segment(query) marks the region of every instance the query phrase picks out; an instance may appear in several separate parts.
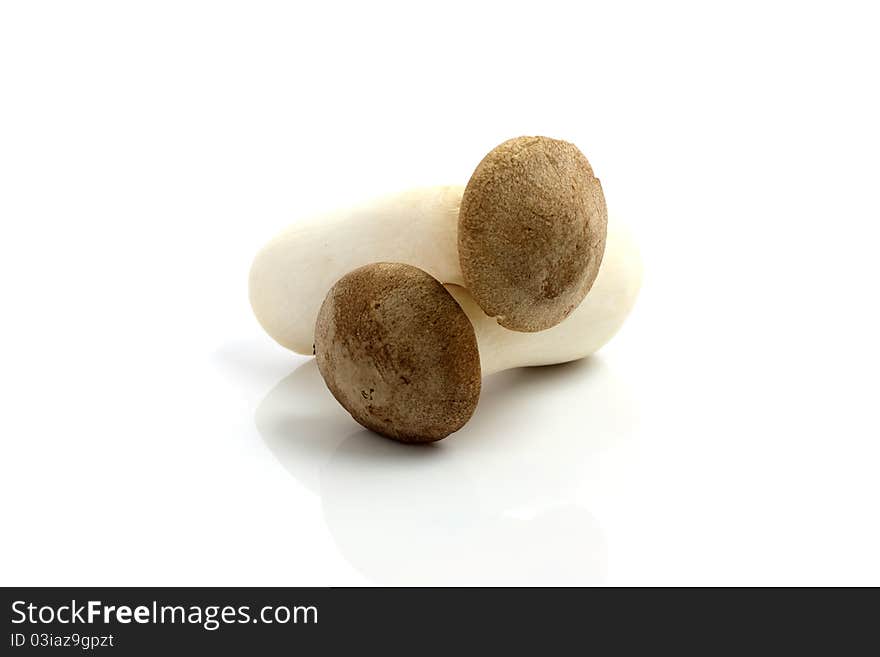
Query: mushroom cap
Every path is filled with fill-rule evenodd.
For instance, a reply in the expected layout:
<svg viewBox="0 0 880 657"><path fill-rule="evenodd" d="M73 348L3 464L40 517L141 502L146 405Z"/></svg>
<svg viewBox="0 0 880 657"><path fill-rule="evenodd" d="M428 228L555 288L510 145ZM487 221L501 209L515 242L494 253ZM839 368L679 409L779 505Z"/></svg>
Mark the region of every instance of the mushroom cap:
<svg viewBox="0 0 880 657"><path fill-rule="evenodd" d="M583 300L596 278L604 251L607 226L607 210L601 186L585 156L572 143L539 136L514 138L497 146L477 166L464 192L459 213L458 250L465 284L481 308L506 328L527 333L550 328L565 319Z"/></svg>
<svg viewBox="0 0 880 657"><path fill-rule="evenodd" d="M319 370L332 394L356 421L372 431L403 442L427 442L439 440L462 427L474 413L481 391L481 368L476 338L471 322L452 296L439 281L417 267L398 263L374 263L354 270L341 278L328 293L320 309L315 329L315 353Z"/></svg>

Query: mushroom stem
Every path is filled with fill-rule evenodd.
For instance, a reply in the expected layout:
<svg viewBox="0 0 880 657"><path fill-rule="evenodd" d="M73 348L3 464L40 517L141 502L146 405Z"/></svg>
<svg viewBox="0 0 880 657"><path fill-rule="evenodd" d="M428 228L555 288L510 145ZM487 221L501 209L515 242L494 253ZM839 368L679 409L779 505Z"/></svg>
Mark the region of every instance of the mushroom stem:
<svg viewBox="0 0 880 657"><path fill-rule="evenodd" d="M366 202L350 208L324 214L292 226L270 241L256 256L250 271L249 288L250 301L255 315L266 332L282 346L302 354L312 354L315 324L320 307L329 289L344 275L361 266L376 262L398 262L413 265L427 272L441 282L462 285L463 280L458 257L457 234L459 208L464 186L438 186L414 189Z"/></svg>
<svg viewBox="0 0 880 657"><path fill-rule="evenodd" d="M348 272L373 262L398 262L416 266L448 286L471 319L478 337L484 374L518 366L539 365L570 361L589 355L608 341L622 324L634 302L641 278L641 266L636 247L613 219L609 222L606 249L596 280L587 296L564 322L538 333L518 333L499 326L495 318L486 316L463 287L457 244L458 211L463 191L462 186L439 186L405 191L298 223L269 242L256 256L250 272L250 301L257 319L269 335L284 347L302 354L313 354L315 322L327 292Z"/></svg>
<svg viewBox="0 0 880 657"><path fill-rule="evenodd" d="M466 289L457 285L447 285L447 288L471 320L477 339L483 376L516 367L546 365L566 362L583 358L595 352L610 340L622 325L634 304L641 285L642 267L638 250L630 234L622 225L612 220L608 225L605 253L596 279L589 293L568 318L550 329L535 333L524 333L505 329L483 312Z"/></svg>

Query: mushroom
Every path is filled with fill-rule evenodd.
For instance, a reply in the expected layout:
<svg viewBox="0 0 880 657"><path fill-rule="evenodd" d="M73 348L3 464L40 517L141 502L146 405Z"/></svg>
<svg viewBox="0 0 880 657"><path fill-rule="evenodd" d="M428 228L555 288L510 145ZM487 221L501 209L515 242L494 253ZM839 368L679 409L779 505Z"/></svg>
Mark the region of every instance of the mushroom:
<svg viewBox="0 0 880 657"><path fill-rule="evenodd" d="M319 370L332 394L357 422L378 433L405 442L428 442L442 439L465 424L476 408L481 386L480 360L474 330L465 312L442 284L424 271L410 265L398 263L374 263L357 269L345 275L332 287L321 307L315 328L315 352Z"/></svg>
<svg viewBox="0 0 880 657"><path fill-rule="evenodd" d="M399 262L417 266L444 283L466 286L483 309L510 330L537 331L556 325L576 308L592 286L600 265L605 242L607 215L601 189L585 157L572 144L543 137L521 137L501 144L481 161L466 188L456 186L420 188L373 200L348 209L324 214L293 226L268 243L257 255L250 270L249 292L252 309L263 328L281 345L302 354L311 354L315 321L326 291L345 273L371 262Z"/></svg>
<svg viewBox="0 0 880 657"><path fill-rule="evenodd" d="M545 330L561 322L582 302L596 278L605 248L607 211L601 186L585 156L572 143L543 137L519 137L504 142L489 153L476 168L464 192L460 208L458 230L458 251L465 285L484 312L508 329L531 332Z"/></svg>
<svg viewBox="0 0 880 657"><path fill-rule="evenodd" d="M481 377L510 368L567 362L588 356L606 343L618 330L634 304L641 282L641 263L629 235L619 229L608 232L606 255L590 294L564 322L539 333L510 332L486 315L466 289L457 285L442 285L422 269L399 263L376 263L351 271L332 287L321 307L315 330L315 352L319 370L333 395L358 423L376 432L404 442L427 442L439 440L464 426L473 413L479 398Z"/></svg>

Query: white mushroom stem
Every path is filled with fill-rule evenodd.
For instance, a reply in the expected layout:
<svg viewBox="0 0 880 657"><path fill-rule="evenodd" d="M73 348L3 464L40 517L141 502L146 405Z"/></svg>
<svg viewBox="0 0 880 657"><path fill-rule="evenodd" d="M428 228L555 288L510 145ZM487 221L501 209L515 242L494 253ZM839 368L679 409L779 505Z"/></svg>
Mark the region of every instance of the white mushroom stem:
<svg viewBox="0 0 880 657"><path fill-rule="evenodd" d="M301 354L312 354L315 324L321 304L330 288L343 276L358 267L377 262L399 262L419 267L443 283L463 284L457 249L457 230L459 206L464 188L460 186L439 186L411 190L373 200L347 209L324 214L294 225L270 241L255 258L250 273L250 301L257 319L269 335L283 346Z"/></svg>
<svg viewBox="0 0 880 657"><path fill-rule="evenodd" d="M554 364L580 359L592 354L609 341L622 325L634 304L641 285L642 267L638 251L628 232L612 219L609 223L604 257L597 278L585 299L569 317L550 329L533 333L524 333L505 329L482 311L465 288L455 285L447 285L447 289L451 292L470 319L475 329L480 356L482 377L510 368Z"/></svg>
<svg viewBox="0 0 880 657"><path fill-rule="evenodd" d="M409 190L295 224L268 243L256 256L250 272L250 301L257 319L270 336L285 347L302 354L312 354L316 318L327 292L341 277L360 266L376 262L401 262L419 267L448 286L471 320L478 338L483 375L514 367L566 362L590 355L608 341L620 327L635 302L641 279L641 264L636 246L613 218L609 220L606 248L597 279L584 301L559 325L538 333L520 333L500 327L494 318L487 317L463 288L457 245L458 212L463 186L445 186Z"/></svg>

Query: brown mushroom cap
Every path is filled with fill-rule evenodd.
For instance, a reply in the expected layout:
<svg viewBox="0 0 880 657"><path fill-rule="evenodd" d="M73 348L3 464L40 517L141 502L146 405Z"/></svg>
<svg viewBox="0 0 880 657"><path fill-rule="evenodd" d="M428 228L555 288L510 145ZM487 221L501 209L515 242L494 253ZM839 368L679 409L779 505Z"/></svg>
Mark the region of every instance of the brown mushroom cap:
<svg viewBox="0 0 880 657"><path fill-rule="evenodd" d="M607 211L601 186L585 156L573 144L545 137L519 137L507 141L492 150L478 165L465 190L460 207L458 240L459 258L466 286L482 309L505 327L516 331L533 332L550 328L565 319L583 300L596 278L604 251L607 225Z"/></svg>
<svg viewBox="0 0 880 657"><path fill-rule="evenodd" d="M328 293L319 312L315 333L315 352L319 370L332 394L357 422L373 431L404 442L427 442L439 440L462 427L474 412L480 395L481 381L480 359L474 330L467 316L443 285L424 271L410 265L394 263L375 263L354 270L341 278Z"/></svg>

